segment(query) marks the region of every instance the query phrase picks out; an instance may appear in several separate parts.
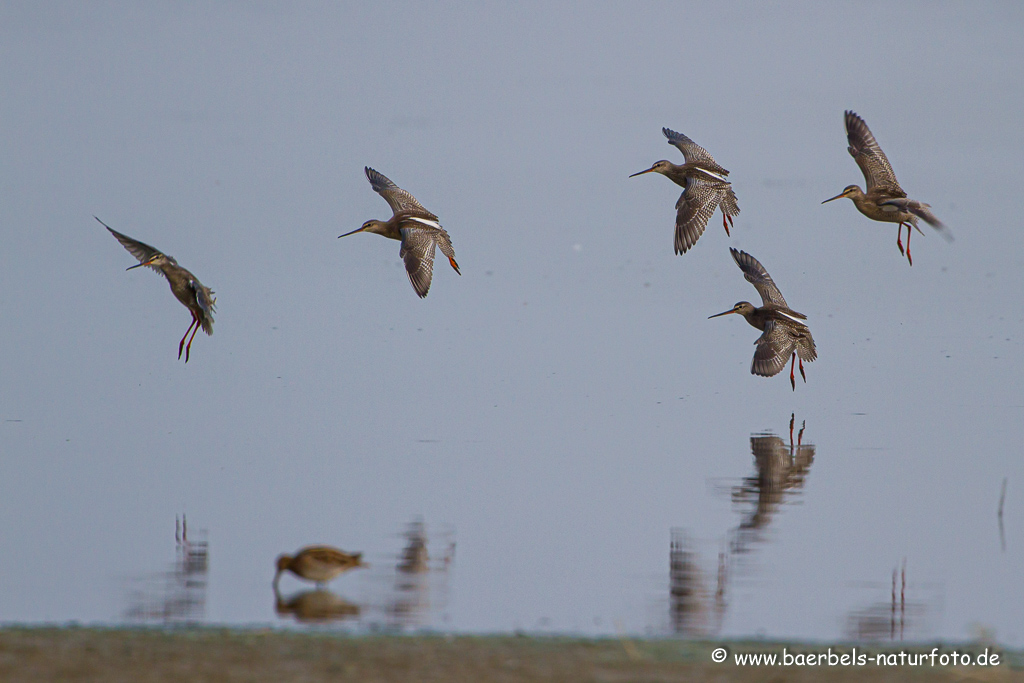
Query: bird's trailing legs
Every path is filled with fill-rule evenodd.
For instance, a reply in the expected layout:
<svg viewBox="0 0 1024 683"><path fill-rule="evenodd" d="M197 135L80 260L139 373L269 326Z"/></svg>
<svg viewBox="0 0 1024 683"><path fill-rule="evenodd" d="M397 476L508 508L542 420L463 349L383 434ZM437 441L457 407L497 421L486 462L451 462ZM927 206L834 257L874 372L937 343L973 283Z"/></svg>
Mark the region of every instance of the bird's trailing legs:
<svg viewBox="0 0 1024 683"><path fill-rule="evenodd" d="M795 392L795 371L797 364L797 359L798 357L796 352L794 352L792 357L791 368L791 376L790 376L792 388ZM806 383L806 377L802 361L800 358L799 363L799 369L804 382Z"/></svg>
<svg viewBox="0 0 1024 683"><path fill-rule="evenodd" d="M920 228L908 222L901 222L898 226L898 230L897 245L901 254L902 255L906 255L908 259L908 263L912 266L912 259L910 251L910 239L912 227L923 233ZM906 248L905 251L901 241L902 227L906 224L908 232Z"/></svg>
<svg viewBox="0 0 1024 683"><path fill-rule="evenodd" d="M723 226L728 236L732 236L730 234L730 228L733 224L732 216L728 216L724 211L722 212L723 218Z"/></svg>
<svg viewBox="0 0 1024 683"><path fill-rule="evenodd" d="M179 343L179 349L178 358L180 361L183 348L185 352L185 362L187 363L189 359L190 346L200 326L198 319L193 315L192 321L189 327ZM189 336L189 332L192 332L192 337L185 346L185 339Z"/></svg>

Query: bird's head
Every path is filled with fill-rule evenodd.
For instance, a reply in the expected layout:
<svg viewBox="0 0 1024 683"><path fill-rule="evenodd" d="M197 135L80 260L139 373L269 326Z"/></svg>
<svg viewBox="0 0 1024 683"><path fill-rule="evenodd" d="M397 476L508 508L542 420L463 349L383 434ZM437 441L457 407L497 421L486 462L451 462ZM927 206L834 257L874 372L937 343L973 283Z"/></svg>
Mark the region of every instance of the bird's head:
<svg viewBox="0 0 1024 683"><path fill-rule="evenodd" d="M148 259L126 269L129 270L145 266L149 266L157 268L161 268L165 266L177 266L177 262L174 258L161 253L157 253L150 257Z"/></svg>
<svg viewBox="0 0 1024 683"><path fill-rule="evenodd" d="M739 314L745 317L754 312L755 308L750 302L742 301L735 304L733 308L724 312L710 316L709 319L730 314Z"/></svg>
<svg viewBox="0 0 1024 683"><path fill-rule="evenodd" d="M386 223L379 220L372 219L367 221L359 228L348 233L339 236L339 238L362 232L367 232L381 234L384 232Z"/></svg>
<svg viewBox="0 0 1024 683"><path fill-rule="evenodd" d="M288 569L290 565L294 558L291 556L286 554L282 554L277 558L276 563L276 570L278 574Z"/></svg>
<svg viewBox="0 0 1024 683"><path fill-rule="evenodd" d="M673 165L668 160L659 160L653 164L650 168L640 172L632 174L628 177L633 177L651 172L655 172L665 174L670 171Z"/></svg>
<svg viewBox="0 0 1024 683"><path fill-rule="evenodd" d="M853 199L855 197L863 194L863 192L859 186L855 185L849 185L839 194L829 199L823 201L822 204L836 200L844 197Z"/></svg>

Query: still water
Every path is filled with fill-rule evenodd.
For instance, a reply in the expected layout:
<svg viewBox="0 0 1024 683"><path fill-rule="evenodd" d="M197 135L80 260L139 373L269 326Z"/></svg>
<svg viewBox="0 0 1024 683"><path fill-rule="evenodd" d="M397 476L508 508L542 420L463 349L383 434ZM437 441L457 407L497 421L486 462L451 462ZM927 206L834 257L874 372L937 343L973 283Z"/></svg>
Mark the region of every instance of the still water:
<svg viewBox="0 0 1024 683"><path fill-rule="evenodd" d="M1000 637L992 620L951 621L947 606L954 576L910 551L887 548L883 532L879 546L850 561L841 548L851 525L834 537L816 521L835 517L834 501L817 489L845 490L856 485L829 480L845 470L828 464L836 455L816 445L817 430L795 414L778 421L779 430L750 433L745 447L723 457L721 475L706 478L697 507L710 512L702 523L691 523L680 513L671 526L651 530L640 537L661 540L661 547L643 551L645 566L609 547L597 528L574 534L574 548L553 548L517 561L550 567L542 573L568 595L598 562L614 568L606 585L584 595L585 604L535 598L520 605L502 597L502 582L470 575L476 569L461 558L490 553L506 557L501 539L485 538L480 548L458 543L458 526L472 527L472 521L412 519L369 543L365 567L351 569L324 587L284 574L279 587L271 585L275 557L237 558L218 552L216 526L183 515L153 531L147 543L126 543L121 549L102 554L112 563L87 581L77 578L75 592L106 595L74 619L91 623L167 625L200 624L343 629L350 632L499 631L701 637L788 635L821 640L882 641ZM978 572L969 579L976 596L1014 587L1015 578L1001 585L985 582L1001 574L997 568L1013 556L1021 531L1011 523L1007 542L1005 481L976 510L982 553L962 566ZM37 621L40 601L7 597L9 608L23 613L7 621ZM473 587L482 586L499 610L485 615L474 607ZM771 627L792 603L801 604L796 619ZM244 593L232 579L240 571L248 576ZM136 573L114 571L115 566L144 569ZM336 540L300 538L297 543ZM149 547L146 553L132 551L136 545ZM1004 624L1013 624L1010 606Z"/></svg>

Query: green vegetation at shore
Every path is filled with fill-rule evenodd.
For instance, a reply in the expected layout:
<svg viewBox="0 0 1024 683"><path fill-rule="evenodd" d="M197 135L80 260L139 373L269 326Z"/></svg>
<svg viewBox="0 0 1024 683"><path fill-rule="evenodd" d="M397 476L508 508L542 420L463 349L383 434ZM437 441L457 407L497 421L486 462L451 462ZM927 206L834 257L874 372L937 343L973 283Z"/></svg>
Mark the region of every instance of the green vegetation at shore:
<svg viewBox="0 0 1024 683"><path fill-rule="evenodd" d="M355 636L335 633L205 628L163 630L159 629L8 627L0 629L0 680L9 683L48 681L119 682L198 681L380 681L510 682L559 681L675 681L704 680L727 681L959 681L963 680L1024 681L1024 653L1001 650L999 667L886 666L736 666L730 656L725 663L714 664L711 653L720 646L737 653L823 652L826 645L771 642L702 642L668 639L587 639L563 637L473 636L416 635L412 636ZM898 646L857 646L870 652L898 652ZM909 645L903 649L919 652L930 651L933 646ZM972 653L982 652L985 646L965 646ZM941 645L945 653L955 648Z"/></svg>

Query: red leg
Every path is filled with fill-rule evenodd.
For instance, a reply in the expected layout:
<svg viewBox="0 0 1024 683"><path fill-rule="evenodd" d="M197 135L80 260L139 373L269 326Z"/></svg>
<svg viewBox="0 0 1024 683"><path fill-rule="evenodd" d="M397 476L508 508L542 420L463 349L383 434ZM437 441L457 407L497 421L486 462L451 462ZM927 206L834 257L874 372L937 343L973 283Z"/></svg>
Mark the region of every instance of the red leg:
<svg viewBox="0 0 1024 683"><path fill-rule="evenodd" d="M795 374L794 374L796 359L796 354L794 351L791 366L791 384L794 391L795 391Z"/></svg>
<svg viewBox="0 0 1024 683"><path fill-rule="evenodd" d="M722 213L723 217L723 226L727 234L727 236L730 236L729 228L729 224L727 222L727 218L728 218L727 214L723 211Z"/></svg>
<svg viewBox="0 0 1024 683"><path fill-rule="evenodd" d="M192 335L186 347L185 352L185 362L187 363L189 359L190 346L196 334L200 328L199 320L197 318L195 321L195 326L192 332Z"/></svg>
<svg viewBox="0 0 1024 683"><path fill-rule="evenodd" d="M898 248L902 256L905 252L902 244L901 237L903 223L901 222L898 226L898 233L897 242Z"/></svg>
<svg viewBox="0 0 1024 683"><path fill-rule="evenodd" d="M185 340L188 336L190 331L192 331L194 325L199 324L197 319L193 314L193 318L188 329L186 331L179 344L178 358L180 361L183 348L185 344Z"/></svg>
<svg viewBox="0 0 1024 683"><path fill-rule="evenodd" d="M802 358L800 359L799 360L799 369L804 382L806 383L806 377L804 369L802 362Z"/></svg>
<svg viewBox="0 0 1024 683"><path fill-rule="evenodd" d="M907 223L908 237L907 235L906 253L909 263L912 267L912 260L910 250L910 239L912 230L911 229L911 224Z"/></svg>

